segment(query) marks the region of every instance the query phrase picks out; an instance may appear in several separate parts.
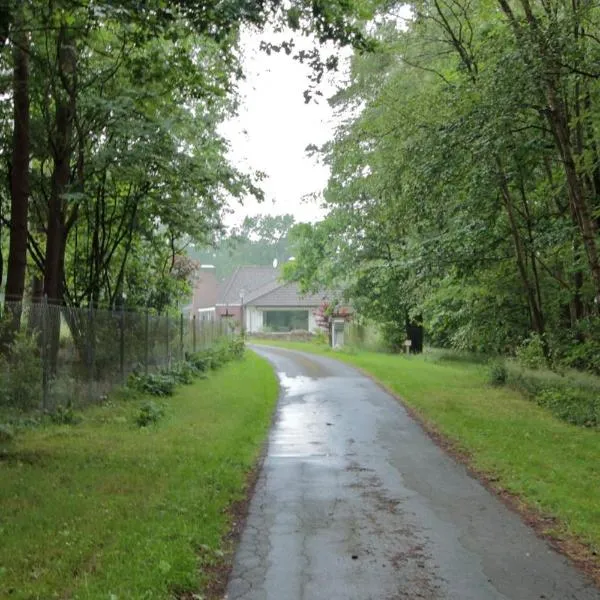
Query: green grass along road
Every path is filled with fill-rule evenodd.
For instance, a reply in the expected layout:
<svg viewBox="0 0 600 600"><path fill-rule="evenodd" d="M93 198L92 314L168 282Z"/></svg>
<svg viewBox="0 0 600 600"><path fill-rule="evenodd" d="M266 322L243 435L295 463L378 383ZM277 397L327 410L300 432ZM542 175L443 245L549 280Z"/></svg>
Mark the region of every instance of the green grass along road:
<svg viewBox="0 0 600 600"><path fill-rule="evenodd" d="M487 370L486 366L459 362L436 362L424 355L409 357L371 352L332 351L326 347L304 342L264 342L269 344L327 355L361 368L396 393L427 422L454 443L458 449L470 455L470 462L476 469L493 477L495 486L515 494L528 505L559 520L555 530L548 532L559 538L565 534L575 536L595 552L600 553L600 434L597 430L570 425L553 417L550 413L524 398L520 393L504 387L493 387L487 384Z"/></svg>
<svg viewBox="0 0 600 600"><path fill-rule="evenodd" d="M164 599L173 597L173 592L199 592L208 583L204 565L220 561L230 524L226 509L233 501L243 498L246 473L254 466L267 433L278 392L277 380L268 363L250 352L242 361L233 362L188 386L181 387L173 397L164 400L166 415L157 425L139 429L134 423L140 401L120 401L86 410L82 423L74 426L52 425L24 433L14 441L8 453L0 458L0 597L29 600L58 598L111 600Z"/></svg>

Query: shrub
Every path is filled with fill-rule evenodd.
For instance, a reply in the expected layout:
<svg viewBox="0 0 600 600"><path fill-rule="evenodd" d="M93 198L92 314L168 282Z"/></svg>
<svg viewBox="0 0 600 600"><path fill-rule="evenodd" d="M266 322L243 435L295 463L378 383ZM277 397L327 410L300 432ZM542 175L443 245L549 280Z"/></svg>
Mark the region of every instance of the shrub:
<svg viewBox="0 0 600 600"><path fill-rule="evenodd" d="M158 396L171 396L174 392L177 384L191 384L193 379L203 374L210 369L216 369L233 359L242 357L245 349L245 344L243 338L239 337L231 340L226 340L217 344L210 348L194 353L186 353L184 361L176 364L170 369L159 373L145 374L134 372L129 379L128 386L143 393Z"/></svg>
<svg viewBox="0 0 600 600"><path fill-rule="evenodd" d="M175 388L177 383L174 377L168 374L161 373L139 374L135 373L130 376L128 385L140 392L156 396L170 396L174 394Z"/></svg>
<svg viewBox="0 0 600 600"><path fill-rule="evenodd" d="M595 339L588 339L584 341L572 343L562 358L561 363L568 367L583 370L588 370L600 376L600 341Z"/></svg>
<svg viewBox="0 0 600 600"><path fill-rule="evenodd" d="M164 407L154 402L150 401L142 405L135 419L136 423L139 427L146 427L157 422L164 416L165 412Z"/></svg>
<svg viewBox="0 0 600 600"><path fill-rule="evenodd" d="M315 333L314 338L314 340L316 344L329 346L329 337L327 333L322 329L321 328Z"/></svg>
<svg viewBox="0 0 600 600"><path fill-rule="evenodd" d="M517 361L524 367L531 369L542 369L548 366L548 362L544 354L544 347L542 337L538 334L533 334L524 341L517 349L516 354Z"/></svg>
<svg viewBox="0 0 600 600"><path fill-rule="evenodd" d="M211 368L211 358L204 352L198 352L194 353L186 353L186 361L193 366L194 369L199 373L203 373Z"/></svg>
<svg viewBox="0 0 600 600"><path fill-rule="evenodd" d="M0 444L7 444L13 440L15 434L14 430L11 425L7 424L0 423Z"/></svg>
<svg viewBox="0 0 600 600"><path fill-rule="evenodd" d="M491 385L499 386L505 384L507 380L508 375L506 365L502 362L493 362L489 370L489 381Z"/></svg>
<svg viewBox="0 0 600 600"><path fill-rule="evenodd" d="M245 341L241 336L230 341L231 351L232 356L236 359L240 359L244 356L245 350Z"/></svg>
<svg viewBox="0 0 600 600"><path fill-rule="evenodd" d="M71 403L64 405L58 405L54 412L50 413L50 419L53 423L60 424L73 425L78 423L82 420L75 414Z"/></svg>
<svg viewBox="0 0 600 600"><path fill-rule="evenodd" d="M7 356L0 357L0 403L24 410L40 407L42 395L42 368L37 345L34 337L23 332L18 332L15 336Z"/></svg>
<svg viewBox="0 0 600 600"><path fill-rule="evenodd" d="M177 384L182 384L186 385L191 384L198 373L197 369L189 362L181 362L173 366L169 371L165 372L165 375L172 377Z"/></svg>
<svg viewBox="0 0 600 600"><path fill-rule="evenodd" d="M507 363L507 384L520 391L532 400L551 411L555 416L570 423L585 426L600 426L600 379L591 375L572 371L563 375L547 370L533 370L524 368L514 363Z"/></svg>
<svg viewBox="0 0 600 600"><path fill-rule="evenodd" d="M556 416L561 419L574 425L587 426L598 426L600 423L600 395L592 395L588 392L573 388L548 388L540 392L536 397L536 402L540 405L548 409Z"/></svg>

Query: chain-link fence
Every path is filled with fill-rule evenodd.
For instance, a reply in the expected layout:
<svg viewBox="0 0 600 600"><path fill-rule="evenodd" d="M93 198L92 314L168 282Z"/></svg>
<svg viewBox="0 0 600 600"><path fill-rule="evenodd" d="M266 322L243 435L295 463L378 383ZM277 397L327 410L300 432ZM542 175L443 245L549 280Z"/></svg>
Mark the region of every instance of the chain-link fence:
<svg viewBox="0 0 600 600"><path fill-rule="evenodd" d="M57 406L69 403L76 406L96 401L104 397L114 386L124 384L132 371L149 372L168 367L173 363L184 359L186 353L206 349L232 333L226 322L202 320L184 315L157 315L149 311L107 310L64 307L43 302L28 304L6 302L2 308L2 325L0 329L0 405L26 410L33 409L54 410Z"/></svg>

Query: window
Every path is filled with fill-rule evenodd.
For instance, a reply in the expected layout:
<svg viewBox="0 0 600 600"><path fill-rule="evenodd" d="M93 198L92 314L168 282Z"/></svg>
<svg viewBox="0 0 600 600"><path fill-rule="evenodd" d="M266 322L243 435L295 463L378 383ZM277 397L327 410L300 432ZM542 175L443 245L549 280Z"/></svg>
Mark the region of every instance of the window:
<svg viewBox="0 0 600 600"><path fill-rule="evenodd" d="M267 329L275 331L308 330L308 310L269 310L264 312L263 326Z"/></svg>

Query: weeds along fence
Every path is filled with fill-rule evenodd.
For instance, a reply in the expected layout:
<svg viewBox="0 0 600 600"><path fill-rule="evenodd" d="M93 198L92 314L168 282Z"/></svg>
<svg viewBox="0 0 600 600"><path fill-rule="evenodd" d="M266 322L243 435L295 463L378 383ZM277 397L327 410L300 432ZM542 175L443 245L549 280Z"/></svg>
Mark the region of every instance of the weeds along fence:
<svg viewBox="0 0 600 600"><path fill-rule="evenodd" d="M124 384L132 371L150 372L169 367L173 363L184 359L187 352L196 352L207 348L232 334L231 328L224 321L203 321L183 314L159 315L148 311L110 310L63 307L46 303L7 303L2 308L2 328L0 335L4 341L0 355L0 406L26 411L38 409L50 411L67 404L78 406L100 400L115 386Z"/></svg>

